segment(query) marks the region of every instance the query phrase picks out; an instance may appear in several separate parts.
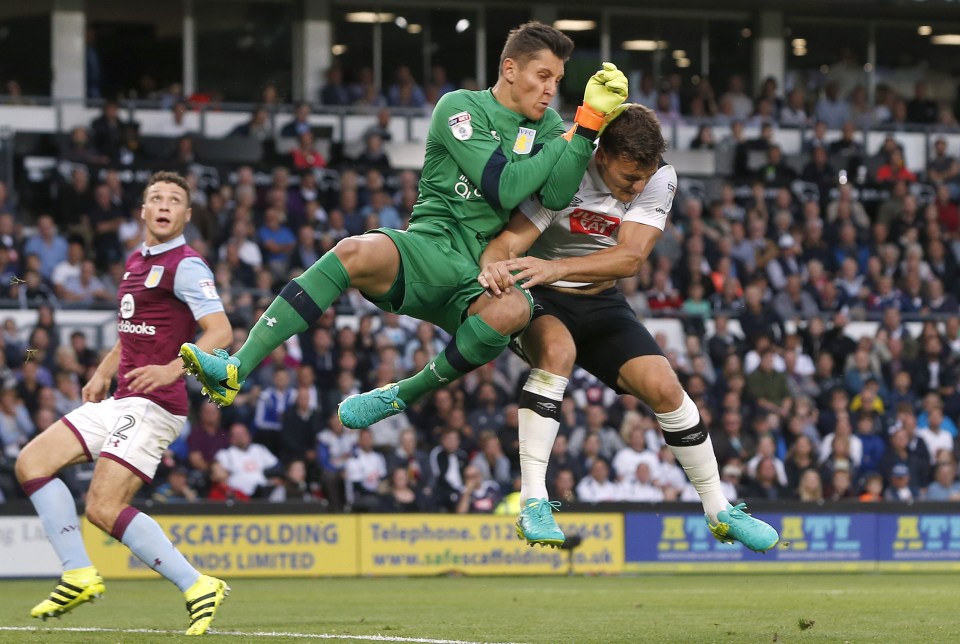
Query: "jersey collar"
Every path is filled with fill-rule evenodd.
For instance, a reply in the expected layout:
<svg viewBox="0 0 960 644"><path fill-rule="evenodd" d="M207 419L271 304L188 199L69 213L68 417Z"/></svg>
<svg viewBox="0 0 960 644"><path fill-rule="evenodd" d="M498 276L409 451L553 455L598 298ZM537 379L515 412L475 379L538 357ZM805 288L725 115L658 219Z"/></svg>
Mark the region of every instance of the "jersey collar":
<svg viewBox="0 0 960 644"><path fill-rule="evenodd" d="M141 247L140 252L142 256L146 257L158 255L183 245L186 243L184 234L177 237L167 242L148 247L144 242Z"/></svg>

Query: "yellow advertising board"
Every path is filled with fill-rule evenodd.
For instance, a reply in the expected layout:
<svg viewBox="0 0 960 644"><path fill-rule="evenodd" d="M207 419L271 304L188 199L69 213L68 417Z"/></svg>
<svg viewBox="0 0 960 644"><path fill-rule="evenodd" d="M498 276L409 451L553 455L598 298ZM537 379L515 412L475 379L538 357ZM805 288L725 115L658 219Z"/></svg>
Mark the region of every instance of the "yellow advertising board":
<svg viewBox="0 0 960 644"><path fill-rule="evenodd" d="M357 521L355 517L322 515L238 515L225 516L159 516L155 517L176 547L201 572L232 577L283 577L354 576L358 574L357 537ZM83 525L84 537L92 560L104 576L110 578L140 578L153 577L157 574L134 556L126 547L84 520Z"/></svg>
<svg viewBox="0 0 960 644"><path fill-rule="evenodd" d="M364 515L359 517L360 547L360 574L378 576L403 575L434 575L453 571L481 575L560 574L568 572L571 562L568 551L528 546L515 535L515 517L488 515ZM572 552L572 570L576 573L616 574L624 570L624 540L623 515L614 513L566 514L557 516L558 523L567 535L580 534L583 543Z"/></svg>

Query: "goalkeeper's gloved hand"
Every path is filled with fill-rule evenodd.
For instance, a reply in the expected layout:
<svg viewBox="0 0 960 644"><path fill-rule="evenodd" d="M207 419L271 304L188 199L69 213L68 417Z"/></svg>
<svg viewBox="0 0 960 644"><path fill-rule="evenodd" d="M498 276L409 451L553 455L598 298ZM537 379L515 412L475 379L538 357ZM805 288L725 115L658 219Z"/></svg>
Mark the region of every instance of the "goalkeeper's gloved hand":
<svg viewBox="0 0 960 644"><path fill-rule="evenodd" d="M579 127L596 133L602 128L605 115L613 111L626 100L628 92L628 82L624 74L612 63L605 62L602 69L596 73L589 79L585 89L583 105L578 108L575 119Z"/></svg>

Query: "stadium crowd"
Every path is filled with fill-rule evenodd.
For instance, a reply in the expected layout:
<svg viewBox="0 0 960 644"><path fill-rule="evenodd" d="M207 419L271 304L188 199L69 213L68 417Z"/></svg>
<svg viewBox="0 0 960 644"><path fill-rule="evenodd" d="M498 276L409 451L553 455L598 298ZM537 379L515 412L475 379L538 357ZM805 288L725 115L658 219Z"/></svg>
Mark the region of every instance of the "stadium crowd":
<svg viewBox="0 0 960 644"><path fill-rule="evenodd" d="M874 108L862 109L861 97L839 98L829 84L813 104L799 89L780 99L775 84L751 99L735 76L717 101L702 81L697 95L680 100L666 83L661 91L644 75L635 100L655 105L664 124L678 116L708 116L730 134L715 143L706 127L692 147L733 146L732 174L716 193L681 193L652 259L620 286L638 315L681 319L686 343L666 351L711 433L728 499L895 501L959 500L957 424L960 413L960 279L960 165L941 138L924 175L908 171L894 137L877 150L863 150L856 128L884 124L948 122L920 84L912 102L886 92ZM191 379L192 412L187 432L168 449L155 483L145 494L158 501L230 500L315 501L335 510L490 512L518 485L517 392L525 377L523 363L508 354L401 413L358 433L343 429L335 413L341 399L419 371L447 342L434 327L380 311L351 290L313 328L288 342L253 373L233 405L223 410L204 402ZM10 470L20 448L35 434L81 403L80 389L108 347L92 346L80 330L62 344L57 312L63 307L113 306L125 257L142 243L138 186L123 181L120 170L139 156L136 128L122 120L116 103L108 102L89 128L74 128L60 157L71 164L49 212L25 212L0 182L0 298L40 313L28 334L7 319L0 334L0 499L22 498ZM344 88L335 68L322 95L326 105L372 101L381 110L355 158L326 157L316 148L308 103L301 104L277 134L299 143L270 167L233 166L221 186L203 183L179 101L172 103L168 168L182 170L192 185L193 215L186 238L210 263L235 333L233 352L281 286L344 238L380 226L404 228L417 196L417 172L393 170L381 143L389 137L390 106L428 99L453 88L438 71L426 94L406 72L389 92ZM619 397L581 369L572 378L548 475L552 498L565 502L697 500L697 495L665 447L651 412L630 396ZM778 126L809 126L800 170L785 161L777 143ZM230 136L273 139L266 106ZM82 498L91 469L83 465L64 475L76 498ZM844 331L856 319L876 320L877 333L856 340ZM748 125L760 126L757 139L744 138ZM918 334L904 319L922 320Z"/></svg>

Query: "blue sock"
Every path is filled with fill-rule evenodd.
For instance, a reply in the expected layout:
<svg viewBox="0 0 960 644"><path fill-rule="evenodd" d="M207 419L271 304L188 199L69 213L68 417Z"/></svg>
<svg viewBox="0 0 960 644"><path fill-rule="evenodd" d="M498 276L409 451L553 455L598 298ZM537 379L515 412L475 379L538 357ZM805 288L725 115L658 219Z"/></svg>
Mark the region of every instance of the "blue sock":
<svg viewBox="0 0 960 644"><path fill-rule="evenodd" d="M65 484L60 479L44 477L25 482L22 487L28 495L42 522L47 537L61 561L63 571L92 566L84 545L74 499Z"/></svg>
<svg viewBox="0 0 960 644"><path fill-rule="evenodd" d="M132 507L126 507L116 519L112 535L124 544L143 562L176 585L183 592L190 588L201 575L174 546L156 521Z"/></svg>

